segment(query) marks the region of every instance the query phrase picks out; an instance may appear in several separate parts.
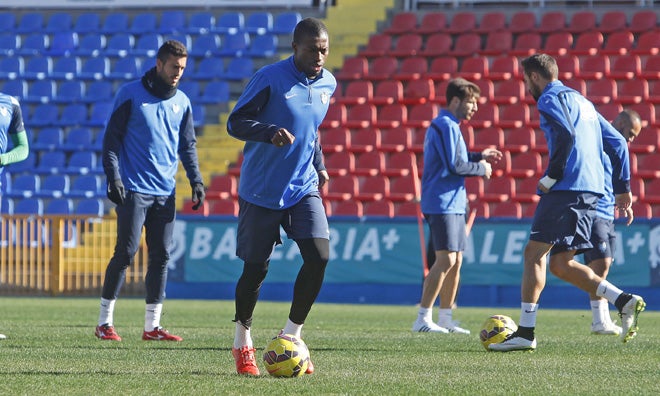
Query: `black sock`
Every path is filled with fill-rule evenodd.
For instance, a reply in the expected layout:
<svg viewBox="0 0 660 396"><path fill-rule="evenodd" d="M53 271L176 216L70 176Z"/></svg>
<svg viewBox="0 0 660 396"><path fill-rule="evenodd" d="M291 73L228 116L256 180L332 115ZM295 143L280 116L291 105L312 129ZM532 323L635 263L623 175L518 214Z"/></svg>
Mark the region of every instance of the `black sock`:
<svg viewBox="0 0 660 396"><path fill-rule="evenodd" d="M533 327L529 327L519 326L516 332L515 333L520 337L531 341L534 340L534 332L535 328Z"/></svg>
<svg viewBox="0 0 660 396"><path fill-rule="evenodd" d="M621 312L624 306L632 299L632 295L624 292L619 295L616 300L614 304L619 311L620 312Z"/></svg>

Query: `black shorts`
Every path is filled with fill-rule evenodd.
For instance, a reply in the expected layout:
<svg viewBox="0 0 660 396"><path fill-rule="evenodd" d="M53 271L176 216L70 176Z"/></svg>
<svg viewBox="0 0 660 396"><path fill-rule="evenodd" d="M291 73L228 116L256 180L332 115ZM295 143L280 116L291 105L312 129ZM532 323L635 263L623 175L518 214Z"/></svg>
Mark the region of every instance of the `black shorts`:
<svg viewBox="0 0 660 396"><path fill-rule="evenodd" d="M455 252L464 251L465 249L467 240L465 228L465 214L431 214L425 216L430 228L432 245L435 251L445 250Z"/></svg>
<svg viewBox="0 0 660 396"><path fill-rule="evenodd" d="M585 252L584 253L585 264L598 259L610 258L614 257L616 239L616 235L614 227L614 222L611 220L596 216L592 227L591 240L593 248Z"/></svg>

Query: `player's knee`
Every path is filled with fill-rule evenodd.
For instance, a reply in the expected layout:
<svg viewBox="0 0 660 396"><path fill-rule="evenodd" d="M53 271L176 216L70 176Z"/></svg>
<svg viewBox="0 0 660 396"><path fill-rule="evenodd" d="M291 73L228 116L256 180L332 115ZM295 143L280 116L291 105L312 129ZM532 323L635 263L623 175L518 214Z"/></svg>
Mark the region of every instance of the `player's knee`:
<svg viewBox="0 0 660 396"><path fill-rule="evenodd" d="M566 274L568 270L568 264L562 261L556 260L550 260L549 269L552 274L561 279L565 279Z"/></svg>

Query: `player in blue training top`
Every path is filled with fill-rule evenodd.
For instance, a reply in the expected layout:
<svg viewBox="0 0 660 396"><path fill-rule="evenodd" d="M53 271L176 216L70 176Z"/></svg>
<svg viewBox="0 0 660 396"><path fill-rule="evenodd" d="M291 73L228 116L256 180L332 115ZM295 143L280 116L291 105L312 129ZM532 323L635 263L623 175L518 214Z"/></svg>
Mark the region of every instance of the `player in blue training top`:
<svg viewBox="0 0 660 396"><path fill-rule="evenodd" d="M175 177L180 159L192 187L193 210L203 203L205 192L199 168L191 104L189 98L177 88L187 63L187 49L182 43L170 39L159 48L156 57L156 66L147 71L142 78L123 85L116 93L113 109L106 126L103 144L103 166L107 180L107 197L117 205L117 239L113 255L106 269L96 336L104 340L122 341L113 326L114 306L125 277L126 268L133 263L144 225L148 250L148 266L145 278L146 292L145 324L142 340L182 341L181 337L171 334L160 326L162 307L164 299L170 248L172 243L176 213L175 200Z"/></svg>
<svg viewBox="0 0 660 396"><path fill-rule="evenodd" d="M4 167L10 164L22 161L26 159L29 153L29 146L27 134L25 130L20 104L17 99L12 96L0 92L0 174L4 171ZM14 147L7 151L9 144L9 138ZM0 334L0 340L7 338L4 334Z"/></svg>
<svg viewBox="0 0 660 396"><path fill-rule="evenodd" d="M605 194L598 200L597 215L594 220L591 233L591 243L593 247L584 253L585 263L593 270L596 275L605 279L613 260L616 244L616 234L614 228L614 219L615 197L613 192L611 179L612 173L612 166L608 156L604 155L603 162L605 169ZM590 303L593 318L591 328L592 334L611 335L619 335L622 331L621 327L612 322L609 311L608 301L594 293L590 293ZM642 123L640 115L633 110L628 109L621 112L612 123L615 129L619 131L629 144L641 133ZM628 226L633 220L632 214L628 219Z"/></svg>
<svg viewBox="0 0 660 396"><path fill-rule="evenodd" d="M265 67L257 71L245 88L228 120L227 128L230 135L245 142L239 189L239 201L240 205L236 254L244 261L243 272L236 285L235 302L235 336L232 350L238 374L259 375L254 355L255 350L250 334L254 310L262 283L268 271L271 253L276 245L281 244L280 227L296 242L300 250L303 262L294 285L293 296L288 320L282 332L300 337L302 326L320 290L329 256L329 226L318 189L328 180L318 139L318 128L326 114L336 83L334 76L323 67L329 52L329 41L327 29L321 20L307 17L298 23L293 34L293 56ZM310 363L306 373L312 373L315 367Z"/></svg>
<svg viewBox="0 0 660 396"><path fill-rule="evenodd" d="M616 204L626 217L632 216L629 159L626 141L616 129L595 110L594 105L576 91L563 85L557 78L558 70L556 60L547 54L535 54L522 61L525 83L530 94L536 99L542 129L548 144L550 158L547 170L538 185L541 197L534 215L529 240L525 248L521 300L521 312L518 330L501 343L489 345L489 349L498 351L531 350L536 349L535 328L539 297L545 284L546 256L550 253L550 271L556 276L587 292L603 297L616 306L622 318L622 338L625 343L636 335L638 314L646 307L642 297L626 293L594 273L590 268L575 261L574 256L592 247L590 241L592 224L596 215L597 201L605 192L603 150L612 162L612 183Z"/></svg>
<svg viewBox="0 0 660 396"><path fill-rule="evenodd" d="M446 92L447 106L431 123L426 133L424 145L424 169L422 178L421 209L430 228L431 244L435 251L435 261L424 280L422 294L418 316L412 327L412 332L425 332L470 334L469 330L460 327L452 318L452 309L459 283L462 254L467 241L465 216L468 203L464 182L466 176L480 176L490 178L492 171L491 162L497 162L503 154L495 148L489 148L480 153L468 152L458 124L464 120L469 121L477 111L480 89L477 85L462 78L457 78L449 81ZM437 324L432 321L432 306L440 294L440 310Z"/></svg>

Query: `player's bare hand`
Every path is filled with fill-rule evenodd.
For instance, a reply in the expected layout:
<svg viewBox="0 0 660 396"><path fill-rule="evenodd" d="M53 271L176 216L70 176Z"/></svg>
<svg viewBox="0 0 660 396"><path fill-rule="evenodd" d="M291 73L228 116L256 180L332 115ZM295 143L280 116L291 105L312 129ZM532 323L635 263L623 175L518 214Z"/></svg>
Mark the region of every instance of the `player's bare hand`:
<svg viewBox="0 0 660 396"><path fill-rule="evenodd" d="M503 156L502 152L494 148L487 148L482 151L482 158L488 162L492 164L494 164L498 162L502 157Z"/></svg>
<svg viewBox="0 0 660 396"><path fill-rule="evenodd" d="M292 144L295 140L295 136L288 131L288 130L284 128L280 128L274 135L271 139L271 143L277 147L281 147Z"/></svg>
<svg viewBox="0 0 660 396"><path fill-rule="evenodd" d="M615 203L616 207L621 215L626 217L628 220L627 225L630 225L634 219L634 214L632 208L632 195L631 191L626 193L623 193L615 195Z"/></svg>
<svg viewBox="0 0 660 396"><path fill-rule="evenodd" d="M329 176L328 172L325 170L322 170L318 171L319 187L320 190L329 180L330 179Z"/></svg>
<svg viewBox="0 0 660 396"><path fill-rule="evenodd" d="M491 164L484 159L478 162L480 163L484 166L485 170L484 178L489 180L492 175L492 168Z"/></svg>

